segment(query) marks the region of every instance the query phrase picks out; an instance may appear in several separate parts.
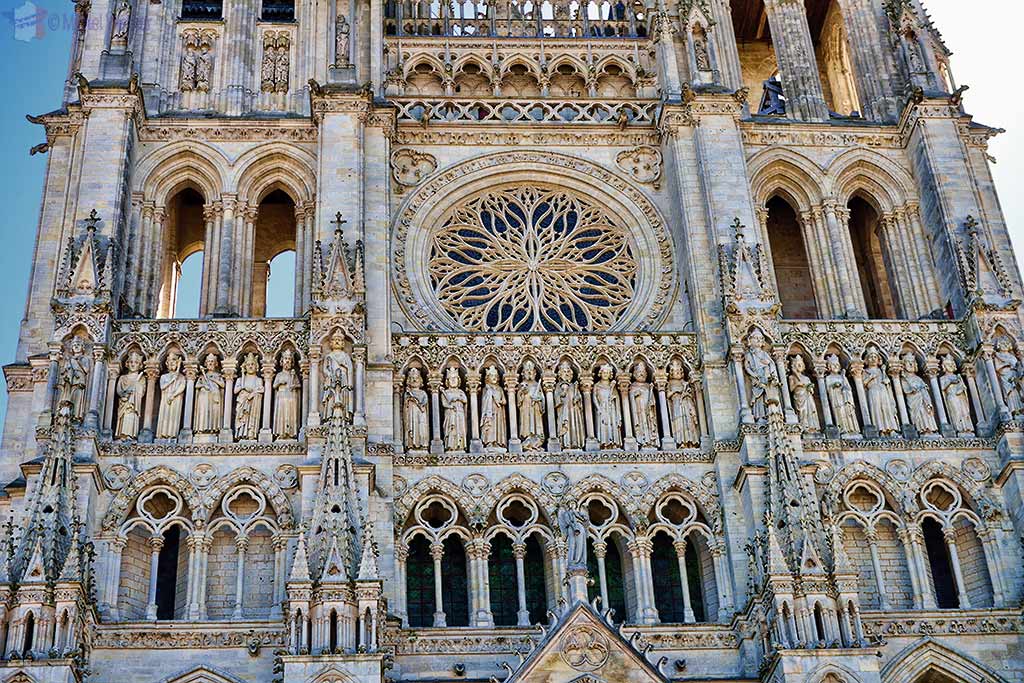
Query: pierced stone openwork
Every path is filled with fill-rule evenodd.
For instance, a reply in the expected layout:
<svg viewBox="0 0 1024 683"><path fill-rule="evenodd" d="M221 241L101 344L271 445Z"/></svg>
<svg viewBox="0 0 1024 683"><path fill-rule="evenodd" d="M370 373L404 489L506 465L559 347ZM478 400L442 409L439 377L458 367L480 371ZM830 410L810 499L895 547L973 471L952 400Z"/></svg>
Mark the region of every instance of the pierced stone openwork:
<svg viewBox="0 0 1024 683"><path fill-rule="evenodd" d="M612 328L633 298L637 267L633 245L619 220L594 203L570 191L534 186L517 186L491 190L452 208L433 238L429 268L431 284L444 310L465 329L507 332L556 331L583 331Z"/></svg>

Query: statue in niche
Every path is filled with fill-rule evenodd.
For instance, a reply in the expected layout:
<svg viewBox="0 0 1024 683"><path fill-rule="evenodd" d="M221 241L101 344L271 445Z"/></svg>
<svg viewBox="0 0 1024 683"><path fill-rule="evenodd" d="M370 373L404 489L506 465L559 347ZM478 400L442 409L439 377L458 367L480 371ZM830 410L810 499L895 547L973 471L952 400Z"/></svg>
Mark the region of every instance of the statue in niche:
<svg viewBox="0 0 1024 683"><path fill-rule="evenodd" d="M275 52L274 73L274 91L283 93L288 91L290 62L290 43L287 37L284 36L279 38Z"/></svg>
<svg viewBox="0 0 1024 683"><path fill-rule="evenodd" d="M877 350L869 349L864 356L865 365L862 379L866 392L868 407L875 426L881 435L891 435L899 432L899 422L896 405L892 392L892 384L881 362L881 355Z"/></svg>
<svg viewBox="0 0 1024 683"><path fill-rule="evenodd" d="M427 393L423 388L423 380L419 369L414 367L409 370L406 380L403 405L403 413L406 448L411 451L426 451L429 445L430 435L427 411L429 398Z"/></svg>
<svg viewBox="0 0 1024 683"><path fill-rule="evenodd" d="M210 43L204 39L200 43L198 52L195 59L195 81L194 90L201 92L209 92L213 68L213 58L212 49Z"/></svg>
<svg viewBox="0 0 1024 683"><path fill-rule="evenodd" d="M111 38L111 44L117 46L122 46L127 44L129 32L132 9L129 0L121 0L115 4L113 15L113 20Z"/></svg>
<svg viewBox="0 0 1024 683"><path fill-rule="evenodd" d="M634 434L639 447L657 448L659 436L654 391L653 385L648 381L648 371L646 365L642 362L636 362L633 371L633 380L628 391L634 424Z"/></svg>
<svg viewBox="0 0 1024 683"><path fill-rule="evenodd" d="M700 444L700 431L696 403L696 396L693 386L685 379L685 369L683 363L678 359L674 359L669 363L668 372L667 395L672 434L678 446Z"/></svg>
<svg viewBox="0 0 1024 683"><path fill-rule="evenodd" d="M748 336L746 344L747 348L745 353L743 366L751 387L750 406L754 420L759 422L766 420L769 410L769 405L777 405L779 397L779 382L775 363L770 354L765 350L766 342L762 332L755 328Z"/></svg>
<svg viewBox="0 0 1024 683"><path fill-rule="evenodd" d="M557 517L559 528L566 542L567 550L567 570L587 569L587 531L589 524L589 518L584 511L563 504L558 510Z"/></svg>
<svg viewBox="0 0 1024 683"><path fill-rule="evenodd" d="M1019 361L1013 350L1011 341L1004 336L995 340L995 350L993 354L993 361L1006 406L1012 414L1016 415L1024 409L1021 398L1020 388Z"/></svg>
<svg viewBox="0 0 1024 683"><path fill-rule="evenodd" d="M263 56L261 66L261 90L264 92L274 92L275 88L276 74L276 61L277 61L274 35L271 33L265 33L263 43Z"/></svg>
<svg viewBox="0 0 1024 683"><path fill-rule="evenodd" d="M298 435L300 419L300 406L301 382L297 371L294 366L294 354L290 349L286 349L281 356L281 369L276 375L273 382L274 398L274 410L273 433L276 438L283 439L295 439Z"/></svg>
<svg viewBox="0 0 1024 683"><path fill-rule="evenodd" d="M466 452L467 434L467 419L466 421L468 399L466 393L460 388L461 380L458 369L454 367L449 367L446 374L446 387L441 393L441 404L444 409L444 434L445 450L453 452Z"/></svg>
<svg viewBox="0 0 1024 683"><path fill-rule="evenodd" d="M847 378L843 373L839 357L835 354L829 354L826 358L826 364L827 374L825 378L825 386L829 402L831 406L836 426L843 435L857 435L860 431L853 391Z"/></svg>
<svg viewBox="0 0 1024 683"><path fill-rule="evenodd" d="M708 42L707 34L703 26L697 24L692 31L692 35L694 54L697 70L706 72L712 70Z"/></svg>
<svg viewBox="0 0 1024 683"><path fill-rule="evenodd" d="M180 429L184 397L187 381L181 370L182 356L175 351L170 351L166 359L166 372L159 377L159 384L161 393L157 424L155 435L155 439L176 439Z"/></svg>
<svg viewBox="0 0 1024 683"><path fill-rule="evenodd" d="M340 68L344 68L351 65L349 57L350 35L350 27L346 17L339 11L336 21L335 32L335 45L336 49L335 66Z"/></svg>
<svg viewBox="0 0 1024 683"><path fill-rule="evenodd" d="M330 350L325 356L323 362L323 385L321 403L321 415L328 420L333 414L335 407L340 407L344 415L350 415L352 411L353 366L351 356L345 351L346 339L342 333L336 331L329 339Z"/></svg>
<svg viewBox="0 0 1024 683"><path fill-rule="evenodd" d="M934 406L931 398L928 384L918 374L918 363L916 358L913 354L908 352L903 357L902 387L906 400L908 416L911 422L921 434L932 434L938 431L934 411Z"/></svg>
<svg viewBox="0 0 1024 683"><path fill-rule="evenodd" d="M255 353L248 353L242 364L242 374L234 386L234 393L236 397L235 436L238 441L257 439L261 425L262 407L262 402L264 390L263 380L259 377L259 364Z"/></svg>
<svg viewBox="0 0 1024 683"><path fill-rule="evenodd" d="M517 390L517 399L519 426L519 435L524 450L537 450L543 448L544 430L544 395L535 364L530 360L525 360L522 367L522 379Z"/></svg>
<svg viewBox="0 0 1024 683"><path fill-rule="evenodd" d="M814 389L814 382L805 374L806 368L803 356L795 355L790 358L788 384L791 394L794 409L800 425L804 431L817 432L821 430L818 412L813 395Z"/></svg>
<svg viewBox="0 0 1024 683"><path fill-rule="evenodd" d="M115 439L132 439L137 438L141 425L141 417L147 382L142 370L143 364L143 356L139 353L133 350L129 355L126 362L127 372L119 377L115 389L118 400L116 423L114 433Z"/></svg>
<svg viewBox="0 0 1024 683"><path fill-rule="evenodd" d="M596 422L595 427L596 437L601 448L621 448L623 444L621 428L621 416L619 395L613 380L613 367L607 363L599 367L598 380L593 387L593 398L596 416Z"/></svg>
<svg viewBox="0 0 1024 683"><path fill-rule="evenodd" d="M59 410L61 406L67 406L72 420L81 421L85 416L89 363L85 351L85 344L80 337L72 337L69 343L69 348L63 364L59 367L56 405Z"/></svg>
<svg viewBox="0 0 1024 683"><path fill-rule="evenodd" d="M508 438L507 433L506 419L507 401L505 393L499 382L500 378L497 368L493 365L487 367L484 372L484 384L481 399L480 434L483 445L488 448L506 448Z"/></svg>
<svg viewBox="0 0 1024 683"><path fill-rule="evenodd" d="M582 395L577 384L574 380L574 374L573 369L569 362L563 360L559 364L557 370L557 382L554 389L558 438L563 449L583 449L586 437Z"/></svg>
<svg viewBox="0 0 1024 683"><path fill-rule="evenodd" d="M199 56L199 52L198 45L193 38L186 37L182 52L179 85L181 91L190 91L196 89L196 74Z"/></svg>
<svg viewBox="0 0 1024 683"><path fill-rule="evenodd" d="M958 374L956 362L952 355L946 354L942 359L942 367L943 373L939 380L940 389L946 403L946 411L951 425L959 435L967 436L974 434L974 427L971 417L969 395L967 386L960 374Z"/></svg>
<svg viewBox="0 0 1024 683"><path fill-rule="evenodd" d="M214 353L208 353L205 358L203 366L200 370L196 383L195 414L193 428L196 434L206 434L217 433L222 426L223 416L223 394L225 386L225 379L219 371L219 359Z"/></svg>

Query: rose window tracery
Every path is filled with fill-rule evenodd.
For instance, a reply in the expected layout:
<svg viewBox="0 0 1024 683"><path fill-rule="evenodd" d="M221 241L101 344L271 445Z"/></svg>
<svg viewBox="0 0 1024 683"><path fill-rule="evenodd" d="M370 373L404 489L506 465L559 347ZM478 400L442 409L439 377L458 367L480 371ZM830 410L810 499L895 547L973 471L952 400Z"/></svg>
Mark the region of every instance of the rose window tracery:
<svg viewBox="0 0 1024 683"><path fill-rule="evenodd" d="M442 308L461 326L467 329L502 332L581 331L612 328L633 299L638 269L637 258L627 230L610 213L588 199L566 190L527 186L492 189L450 209L431 239L428 269L429 281Z"/></svg>

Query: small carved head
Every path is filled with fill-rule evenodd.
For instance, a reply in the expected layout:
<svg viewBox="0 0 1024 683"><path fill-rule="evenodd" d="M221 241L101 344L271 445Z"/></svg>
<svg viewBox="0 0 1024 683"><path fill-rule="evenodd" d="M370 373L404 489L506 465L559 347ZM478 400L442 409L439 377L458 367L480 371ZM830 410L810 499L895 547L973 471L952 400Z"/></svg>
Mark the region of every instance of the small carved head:
<svg viewBox="0 0 1024 683"><path fill-rule="evenodd" d="M85 352L85 346L84 342L81 337L73 336L69 343L69 348L71 353L76 356L81 355Z"/></svg>
<svg viewBox="0 0 1024 683"><path fill-rule="evenodd" d="M673 358L670 363L668 370L669 377L672 379L684 379L685 373L685 369L683 364L679 358Z"/></svg>
<svg viewBox="0 0 1024 683"><path fill-rule="evenodd" d="M573 378L573 369L568 361L563 360L559 363L558 370L558 378L564 382L571 382Z"/></svg>
<svg viewBox="0 0 1024 683"><path fill-rule="evenodd" d="M181 355L176 351L173 350L168 353L166 360L166 366L169 372L178 372L180 368L182 359Z"/></svg>
<svg viewBox="0 0 1024 683"><path fill-rule="evenodd" d="M764 347L765 343L765 339L763 334L756 326L750 333L747 338L747 342L748 348L754 348L759 349Z"/></svg>
<svg viewBox="0 0 1024 683"><path fill-rule="evenodd" d="M498 385L499 381L499 374L497 368L492 365L485 368L485 383L489 385Z"/></svg>
<svg viewBox="0 0 1024 683"><path fill-rule="evenodd" d="M522 368L522 375L523 379L528 381L536 379L536 368L532 360L528 359L524 361Z"/></svg>
<svg viewBox="0 0 1024 683"><path fill-rule="evenodd" d="M916 358L911 352L907 352L903 357L903 367L905 372L909 373L916 374L918 370L918 363Z"/></svg>
<svg viewBox="0 0 1024 683"><path fill-rule="evenodd" d="M454 389L459 387L461 383L461 378L457 367L452 366L447 369L446 376L446 382L448 387Z"/></svg>
<svg viewBox="0 0 1024 683"><path fill-rule="evenodd" d="M633 370L633 374L636 381L641 382L646 382L648 375L648 371L646 365L642 361L638 361L634 366Z"/></svg>
<svg viewBox="0 0 1024 683"><path fill-rule="evenodd" d="M344 349L346 341L345 335L339 330L335 330L331 336L329 342L330 348L335 351Z"/></svg>
<svg viewBox="0 0 1024 683"><path fill-rule="evenodd" d="M800 355L795 355L790 357L790 367L791 371L795 374L799 374L803 373L806 367L803 357Z"/></svg>
<svg viewBox="0 0 1024 683"><path fill-rule="evenodd" d="M603 381L609 381L613 378L614 372L613 367L609 364L603 364L599 369L599 379Z"/></svg>
<svg viewBox="0 0 1024 683"><path fill-rule="evenodd" d="M878 367L881 363L881 357L878 351L873 348L867 350L864 356L864 360L867 367Z"/></svg>
<svg viewBox="0 0 1024 683"><path fill-rule="evenodd" d="M130 372L137 372L142 368L143 362L143 357L138 351L132 351L129 355L127 361L127 367Z"/></svg>
<svg viewBox="0 0 1024 683"><path fill-rule="evenodd" d="M841 363L837 354L829 354L826 358L826 366L830 374L837 374L841 373Z"/></svg>
<svg viewBox="0 0 1024 683"><path fill-rule="evenodd" d="M406 382L406 387L413 389L418 389L422 387L423 382L421 374L418 368L414 367L409 370Z"/></svg>
<svg viewBox="0 0 1024 683"><path fill-rule="evenodd" d="M259 367L258 360L255 353L250 352L246 356L243 363L243 371L247 374L257 374Z"/></svg>
<svg viewBox="0 0 1024 683"><path fill-rule="evenodd" d="M209 353L205 358L205 362L204 363L206 370L213 372L218 370L219 364L219 360L217 356L213 353Z"/></svg>
<svg viewBox="0 0 1024 683"><path fill-rule="evenodd" d="M942 368L945 373L950 374L955 374L957 371L957 365L955 360L951 354L947 354L942 357Z"/></svg>
<svg viewBox="0 0 1024 683"><path fill-rule="evenodd" d="M282 352L281 359L282 368L285 370L291 370L294 365L294 357L293 352L289 349L287 349Z"/></svg>

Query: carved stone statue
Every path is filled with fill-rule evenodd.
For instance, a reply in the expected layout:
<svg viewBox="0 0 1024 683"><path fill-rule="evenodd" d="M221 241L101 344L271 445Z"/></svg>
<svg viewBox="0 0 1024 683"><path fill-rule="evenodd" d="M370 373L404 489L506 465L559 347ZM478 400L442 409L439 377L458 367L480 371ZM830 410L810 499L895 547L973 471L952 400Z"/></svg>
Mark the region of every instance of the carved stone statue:
<svg viewBox="0 0 1024 683"><path fill-rule="evenodd" d="M161 393L155 437L157 439L176 439L180 429L185 390L187 383L185 376L181 371L182 359L181 354L171 350L166 359L166 372L158 379Z"/></svg>
<svg viewBox="0 0 1024 683"><path fill-rule="evenodd" d="M795 355L790 358L788 384L792 399L793 407L799 422L804 431L816 432L821 430L817 407L813 396L814 390L814 382L805 374L806 366L803 356Z"/></svg>
<svg viewBox="0 0 1024 683"><path fill-rule="evenodd" d="M670 363L668 369L667 397L673 438L678 446L691 445L698 445L700 441L700 432L696 402L696 396L693 386L685 379L685 369L680 359L673 359Z"/></svg>
<svg viewBox="0 0 1024 683"><path fill-rule="evenodd" d="M899 432L899 422L894 398L892 392L892 383L881 364L881 355L875 349L869 349L864 356L865 365L862 380L864 385L869 411L875 426L881 435L891 435Z"/></svg>
<svg viewBox="0 0 1024 683"><path fill-rule="evenodd" d="M59 369L57 390L56 407L67 405L73 420L80 421L84 418L86 406L87 387L89 372L89 362L85 352L85 345L80 337L72 337L69 343L69 349Z"/></svg>
<svg viewBox="0 0 1024 683"><path fill-rule="evenodd" d="M744 355L744 370L749 380L750 392L750 407L755 421L761 421L766 420L770 404L778 404L779 392L779 381L775 363L771 356L765 349L766 345L764 337L760 330L755 328L748 336L746 344L747 349Z"/></svg>
<svg viewBox="0 0 1024 683"><path fill-rule="evenodd" d="M708 38L705 29L698 24L692 29L692 36L694 55L697 70L706 72L712 70L708 44Z"/></svg>
<svg viewBox="0 0 1024 683"><path fill-rule="evenodd" d="M274 92L287 93L289 86L290 56L290 41L286 34L278 38L277 46L275 51L274 70Z"/></svg>
<svg viewBox="0 0 1024 683"><path fill-rule="evenodd" d="M111 36L111 46L123 46L127 44L129 32L132 9L129 0L121 0L115 4L113 15L113 22Z"/></svg>
<svg viewBox="0 0 1024 683"><path fill-rule="evenodd" d="M974 427L971 416L969 395L967 386L963 379L957 371L956 360L948 354L942 358L942 366L943 374L939 379L940 389L945 400L947 414L951 425L959 435L965 436L974 435Z"/></svg>
<svg viewBox="0 0 1024 683"><path fill-rule="evenodd" d="M842 434L848 436L859 435L860 431L853 391L847 378L843 373L839 357L834 354L829 354L826 359L827 374L825 380L825 387L832 410L836 426Z"/></svg>
<svg viewBox="0 0 1024 683"><path fill-rule="evenodd" d="M572 508L563 504L559 509L557 517L560 530L566 542L567 548L567 569L571 571L577 569L587 569L587 532L589 524L589 518L584 511Z"/></svg>
<svg viewBox="0 0 1024 683"><path fill-rule="evenodd" d="M223 395L225 384L225 379L219 371L219 364L218 357L212 353L208 353L204 361L204 366L200 371L196 383L195 412L193 424L193 431L198 434L215 434L221 429L223 418Z"/></svg>
<svg viewBox="0 0 1024 683"><path fill-rule="evenodd" d="M350 40L350 27L344 14L339 13L336 20L335 33L335 45L336 49L335 66L342 68L350 66L349 52Z"/></svg>
<svg viewBox="0 0 1024 683"><path fill-rule="evenodd" d="M143 403L146 391L146 379L142 371L143 359L140 353L132 351L126 360L127 372L119 377L115 388L118 400L117 409L117 416L114 434L115 439L132 439L137 438L141 425Z"/></svg>
<svg viewBox="0 0 1024 683"><path fill-rule="evenodd" d="M276 52L274 35L271 33L265 33L263 39L263 56L261 66L261 90L264 92L273 92L275 88L276 58Z"/></svg>
<svg viewBox="0 0 1024 683"><path fill-rule="evenodd" d="M198 53L196 57L195 76L195 81L194 90L201 92L209 92L213 69L213 59L212 46L205 40L200 43Z"/></svg>
<svg viewBox="0 0 1024 683"><path fill-rule="evenodd" d="M544 441L544 393L540 382L537 378L537 368L531 360L525 360L522 367L522 379L517 390L517 401L519 425L519 435L524 450L528 451L542 449Z"/></svg>
<svg viewBox="0 0 1024 683"><path fill-rule="evenodd" d="M633 369L633 381L630 386L629 391L630 406L634 425L634 434L639 447L657 448L659 439L656 402L653 385L648 381L648 371L646 365L642 362L637 362Z"/></svg>
<svg viewBox="0 0 1024 683"><path fill-rule="evenodd" d="M321 414L324 419L329 419L332 415L336 404L340 407L344 414L348 415L352 413L353 366L351 357L345 350L346 340L343 334L336 331L329 339L330 350L323 358L323 385L321 401Z"/></svg>
<svg viewBox="0 0 1024 683"><path fill-rule="evenodd" d="M1017 414L1024 410L1024 405L1021 398L1020 388L1019 361L1013 350L1011 341L1005 337L1001 337L996 340L993 358L995 368L1006 406L1012 414Z"/></svg>
<svg viewBox="0 0 1024 683"><path fill-rule="evenodd" d="M918 369L917 358L909 352L903 356L902 386L906 400L908 415L911 422L921 434L932 434L938 431L934 412L934 408L928 385L917 373Z"/></svg>
<svg viewBox="0 0 1024 683"><path fill-rule="evenodd" d="M500 385L500 378L497 368L489 365L484 372L484 383L481 399L480 434L483 445L488 448L505 448L508 439L506 421L507 400L504 390Z"/></svg>
<svg viewBox="0 0 1024 683"><path fill-rule="evenodd" d="M273 433L276 438L283 439L293 439L297 437L299 429L301 413L301 383L298 373L294 367L294 353L287 348L281 355L281 364L282 368L276 375L273 382L274 398L274 410Z"/></svg>
<svg viewBox="0 0 1024 683"><path fill-rule="evenodd" d="M621 448L623 444L621 428L621 415L619 394L613 380L614 371L611 365L605 364L600 367L598 373L598 380L593 387L593 399L596 417L595 430L597 440L601 448Z"/></svg>
<svg viewBox="0 0 1024 683"><path fill-rule="evenodd" d="M467 407L468 399L466 393L460 388L461 380L458 369L454 367L449 367L446 374L446 388L440 393L441 404L444 409L444 434L445 450L455 452L466 452L467 436Z"/></svg>
<svg viewBox="0 0 1024 683"><path fill-rule="evenodd" d="M586 437L582 395L574 378L573 367L566 361L561 361L557 369L557 382L554 389L554 399L555 403L558 438L563 449L583 449Z"/></svg>
<svg viewBox="0 0 1024 683"><path fill-rule="evenodd" d="M235 438L240 441L245 440L257 440L261 426L262 406L262 398L264 391L263 381L259 375L259 363L254 353L248 353L243 362L241 377L235 382L234 393L236 397L235 416Z"/></svg>
<svg viewBox="0 0 1024 683"><path fill-rule="evenodd" d="M407 374L403 404L403 415L405 434L405 447L411 451L425 451L429 448L430 434L428 415L428 406L429 398L427 392L422 388L423 380L418 368L411 368Z"/></svg>

